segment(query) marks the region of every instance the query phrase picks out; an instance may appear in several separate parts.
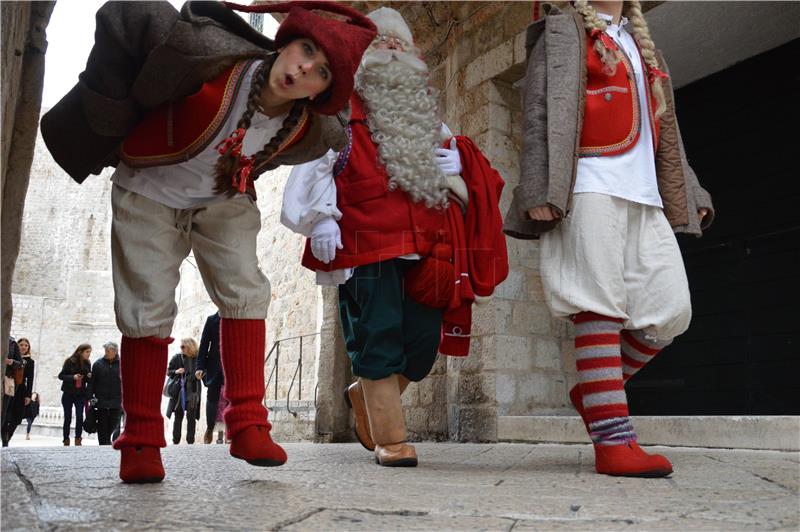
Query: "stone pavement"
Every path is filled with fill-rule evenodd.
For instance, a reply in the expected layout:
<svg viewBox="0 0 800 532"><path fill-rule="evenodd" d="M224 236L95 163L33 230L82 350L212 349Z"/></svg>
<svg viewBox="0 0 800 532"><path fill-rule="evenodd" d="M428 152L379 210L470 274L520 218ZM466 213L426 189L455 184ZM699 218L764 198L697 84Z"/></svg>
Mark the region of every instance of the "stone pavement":
<svg viewBox="0 0 800 532"><path fill-rule="evenodd" d="M291 461L279 468L256 468L229 457L225 445L168 447L162 454L169 475L161 485L123 485L117 478L118 453L107 447L63 448L9 448L2 451L2 530L483 530L766 530L770 529L797 530L800 525L800 457L799 453L683 448L653 448L673 459L676 471L669 479L623 479L594 474L593 455L590 445L417 443L421 466L415 469L379 468L358 444L297 444L285 444Z"/></svg>

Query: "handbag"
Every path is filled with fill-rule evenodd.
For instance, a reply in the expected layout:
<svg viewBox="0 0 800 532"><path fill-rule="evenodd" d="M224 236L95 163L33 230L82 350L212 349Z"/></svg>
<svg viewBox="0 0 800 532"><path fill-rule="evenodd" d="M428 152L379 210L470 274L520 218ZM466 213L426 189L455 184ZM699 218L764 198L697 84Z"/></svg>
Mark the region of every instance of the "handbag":
<svg viewBox="0 0 800 532"><path fill-rule="evenodd" d="M180 380L170 377L166 382L162 393L165 397L174 398L178 398L180 394L181 388L181 384Z"/></svg>
<svg viewBox="0 0 800 532"><path fill-rule="evenodd" d="M4 394L10 396L14 396L16 387L14 379L5 375L3 378L3 382Z"/></svg>
<svg viewBox="0 0 800 532"><path fill-rule="evenodd" d="M97 432L98 424L98 413L95 400L87 402L86 412L83 423L83 430L90 434Z"/></svg>

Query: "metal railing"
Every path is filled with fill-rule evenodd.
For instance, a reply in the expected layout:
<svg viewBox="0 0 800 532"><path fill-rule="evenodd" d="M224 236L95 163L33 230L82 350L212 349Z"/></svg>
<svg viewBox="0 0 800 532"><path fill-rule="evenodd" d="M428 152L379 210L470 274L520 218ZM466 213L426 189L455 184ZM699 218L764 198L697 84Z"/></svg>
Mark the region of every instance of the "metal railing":
<svg viewBox="0 0 800 532"><path fill-rule="evenodd" d="M274 400L277 401L279 397L279 382L278 375L281 357L281 345L294 340L299 340L299 349L297 361L286 395L286 410L295 417L299 414L291 408L290 403L292 390L296 381L298 382L297 393L297 401L302 400L302 375L303 361L304 339L320 335L320 333L312 333L303 335L280 339L274 342L272 347L265 358L265 368L269 364L270 358L274 355L274 360L272 368L266 381L264 393L264 404L266 407L267 397L271 382L274 376ZM315 405L317 391L315 387Z"/></svg>

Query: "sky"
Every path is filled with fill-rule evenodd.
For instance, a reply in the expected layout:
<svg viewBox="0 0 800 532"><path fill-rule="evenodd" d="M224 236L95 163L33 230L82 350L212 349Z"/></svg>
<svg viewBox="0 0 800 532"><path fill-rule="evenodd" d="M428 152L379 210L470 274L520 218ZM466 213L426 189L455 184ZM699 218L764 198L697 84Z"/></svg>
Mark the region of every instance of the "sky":
<svg viewBox="0 0 800 532"><path fill-rule="evenodd" d="M78 75L84 70L88 56L94 41L95 21L95 13L106 0L58 0L47 28L48 47L45 58L45 74L42 106L46 109L51 107L74 86L78 79ZM265 33L271 37L278 25L271 16L265 15L265 26L270 25L269 29L265 28ZM184 0L167 0L179 10ZM244 4L250 2L239 0Z"/></svg>

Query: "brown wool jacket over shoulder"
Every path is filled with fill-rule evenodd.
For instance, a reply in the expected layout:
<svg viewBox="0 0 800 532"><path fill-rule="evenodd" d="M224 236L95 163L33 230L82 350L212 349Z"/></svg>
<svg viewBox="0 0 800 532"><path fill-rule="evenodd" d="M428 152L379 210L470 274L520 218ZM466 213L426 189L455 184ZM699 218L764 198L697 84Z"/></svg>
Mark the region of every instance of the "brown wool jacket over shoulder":
<svg viewBox="0 0 800 532"><path fill-rule="evenodd" d="M512 204L505 217L504 232L515 238L532 239L556 227L560 221L534 221L526 214L531 208L552 204L563 217L570 211L577 167L585 101L587 47L582 17L570 5L560 9L551 7L546 16L530 25L527 30L526 43L528 57L524 95L524 120L520 183L514 190ZM665 80L666 111L661 117L661 136L655 158L658 185L666 216L674 231L700 235L713 221L714 212L710 194L701 187L694 172L687 161L675 113L671 80ZM710 211L701 224L696 212L702 207ZM656 54L663 71L668 72L661 53Z"/></svg>
<svg viewBox="0 0 800 532"><path fill-rule="evenodd" d="M273 41L257 31L234 12L219 2L199 1L186 2L180 12L164 1L112 1L103 5L96 14L95 43L88 58L86 70L80 74L78 83L50 110L42 116L41 127L43 139L57 163L77 182L82 183L90 173L99 174L105 166L117 166L119 146L148 111L166 102L176 100L196 92L204 83L222 73L239 59L263 57L275 48ZM338 151L348 143L344 127L349 119L349 109L336 116L311 115L310 128L301 140L276 156L263 170L268 170L284 164L297 164L319 158L330 149Z"/></svg>

